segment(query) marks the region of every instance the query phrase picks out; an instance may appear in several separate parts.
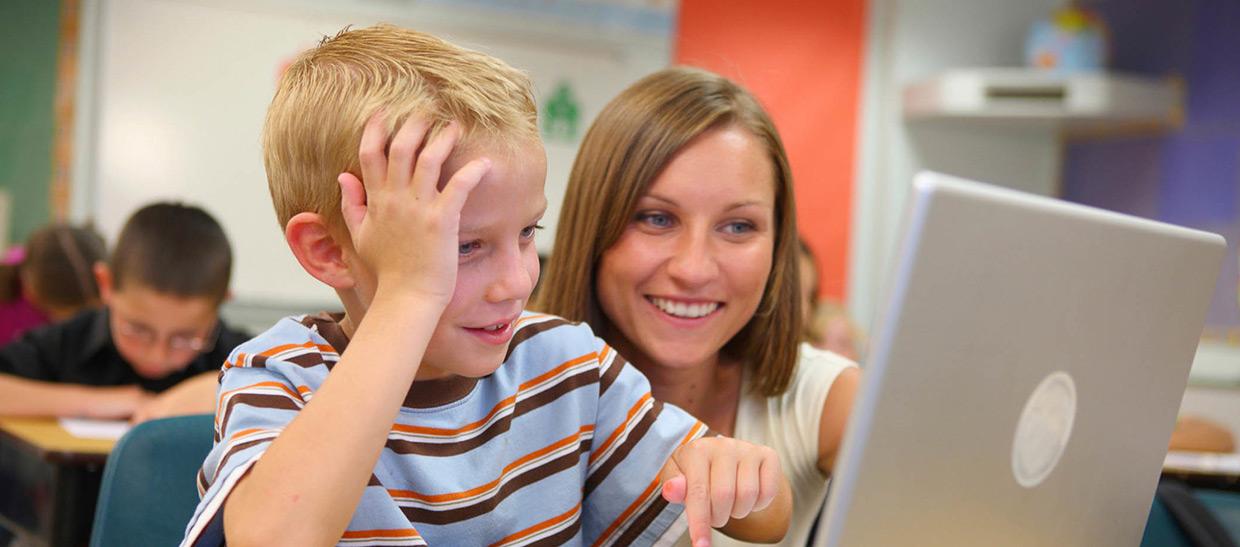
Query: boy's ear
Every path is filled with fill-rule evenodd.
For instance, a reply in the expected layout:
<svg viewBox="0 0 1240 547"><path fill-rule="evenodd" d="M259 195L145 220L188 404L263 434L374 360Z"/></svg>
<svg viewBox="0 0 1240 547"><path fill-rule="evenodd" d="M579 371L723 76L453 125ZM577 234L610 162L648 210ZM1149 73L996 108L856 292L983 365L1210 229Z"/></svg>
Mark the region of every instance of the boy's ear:
<svg viewBox="0 0 1240 547"><path fill-rule="evenodd" d="M105 262L100 261L93 264L92 269L99 292L100 302L106 305L109 303L114 289L114 279L109 267Z"/></svg>
<svg viewBox="0 0 1240 547"><path fill-rule="evenodd" d="M291 218L286 225L285 232L286 240L295 257L305 271L320 281L335 289L344 290L353 288L355 281L354 276L344 256L345 251L335 239L323 218L318 213L302 212Z"/></svg>

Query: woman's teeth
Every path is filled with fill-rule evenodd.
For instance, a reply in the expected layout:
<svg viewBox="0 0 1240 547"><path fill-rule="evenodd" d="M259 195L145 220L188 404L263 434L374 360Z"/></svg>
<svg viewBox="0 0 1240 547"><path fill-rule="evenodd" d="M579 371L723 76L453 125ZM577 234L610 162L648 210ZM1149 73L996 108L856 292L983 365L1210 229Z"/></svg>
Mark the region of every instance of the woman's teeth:
<svg viewBox="0 0 1240 547"><path fill-rule="evenodd" d="M486 327L484 327L483 330L490 331L497 331L505 327L508 324L504 323L506 324L502 324Z"/></svg>
<svg viewBox="0 0 1240 547"><path fill-rule="evenodd" d="M657 307L664 312L677 317L690 318L697 318L702 317L714 312L720 305L716 302L697 304L687 304L658 298L650 297L649 300Z"/></svg>

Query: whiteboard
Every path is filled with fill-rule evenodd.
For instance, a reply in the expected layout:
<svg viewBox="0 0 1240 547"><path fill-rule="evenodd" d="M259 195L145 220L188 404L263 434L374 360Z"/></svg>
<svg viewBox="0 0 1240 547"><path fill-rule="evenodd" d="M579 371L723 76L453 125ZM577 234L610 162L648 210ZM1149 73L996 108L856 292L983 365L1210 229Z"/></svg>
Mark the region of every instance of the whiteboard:
<svg viewBox="0 0 1240 547"><path fill-rule="evenodd" d="M287 249L270 202L260 151L261 127L281 64L347 25L364 26L383 21L436 34L455 43L490 53L531 74L540 103L563 82L570 85L582 116L577 137L547 142L548 164L546 232L540 234L539 251L550 250L565 184L580 137L604 104L632 81L669 63L670 39L666 32L595 26L589 21L565 22L473 4L462 7L440 4L365 1L337 2L142 0L103 0L84 22L82 61L87 78L80 93L90 93L83 115L82 162L74 187L75 216L91 218L111 242L130 212L153 200L180 200L203 207L220 220L234 248L233 296L240 302L322 305L336 301L331 291L303 272Z"/></svg>

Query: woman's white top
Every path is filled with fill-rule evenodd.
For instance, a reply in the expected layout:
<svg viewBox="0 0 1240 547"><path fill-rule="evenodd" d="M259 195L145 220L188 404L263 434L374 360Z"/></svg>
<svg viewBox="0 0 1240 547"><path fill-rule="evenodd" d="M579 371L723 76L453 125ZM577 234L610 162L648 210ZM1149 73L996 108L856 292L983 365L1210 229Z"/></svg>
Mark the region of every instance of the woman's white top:
<svg viewBox="0 0 1240 547"><path fill-rule="evenodd" d="M857 366L853 362L839 355L801 343L799 350L798 361L788 389L784 394L771 398L743 392L737 411L734 438L770 447L777 452L793 493L793 512L789 531L780 545L801 547L805 546L815 519L821 509L827 493L828 480L817 468L819 429L823 407L832 384L845 368ZM759 545L734 540L714 530L711 544L717 547ZM687 531L676 545L690 546ZM742 391L748 386L749 377L747 368L742 379Z"/></svg>

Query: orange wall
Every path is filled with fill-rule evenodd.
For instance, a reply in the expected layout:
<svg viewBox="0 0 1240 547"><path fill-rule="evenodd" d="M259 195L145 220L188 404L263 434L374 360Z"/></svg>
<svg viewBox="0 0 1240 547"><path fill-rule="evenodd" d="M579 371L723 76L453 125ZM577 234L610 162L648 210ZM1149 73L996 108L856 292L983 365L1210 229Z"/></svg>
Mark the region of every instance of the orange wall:
<svg viewBox="0 0 1240 547"><path fill-rule="evenodd" d="M779 0L757 1L681 0L674 62L703 67L732 78L753 92L772 115L786 146L796 185L799 228L818 256L823 295L840 299L845 296L856 139L865 37L865 0Z"/></svg>

